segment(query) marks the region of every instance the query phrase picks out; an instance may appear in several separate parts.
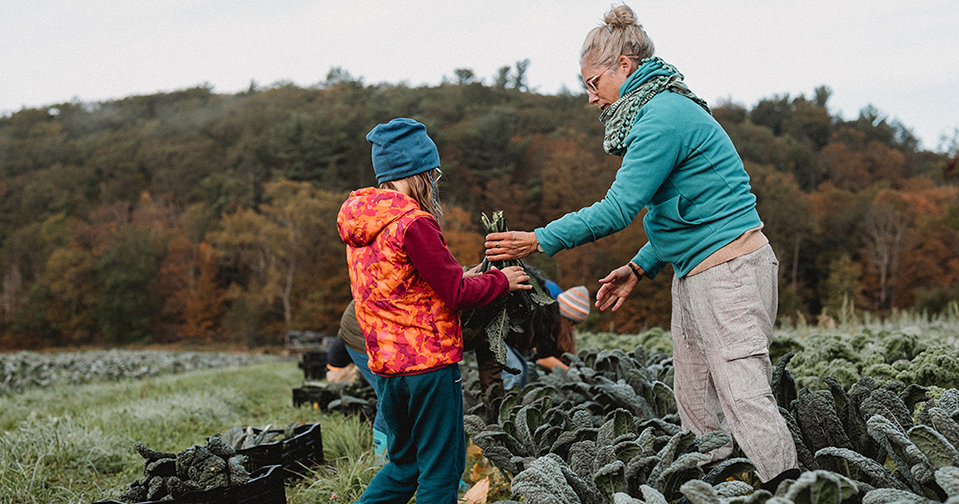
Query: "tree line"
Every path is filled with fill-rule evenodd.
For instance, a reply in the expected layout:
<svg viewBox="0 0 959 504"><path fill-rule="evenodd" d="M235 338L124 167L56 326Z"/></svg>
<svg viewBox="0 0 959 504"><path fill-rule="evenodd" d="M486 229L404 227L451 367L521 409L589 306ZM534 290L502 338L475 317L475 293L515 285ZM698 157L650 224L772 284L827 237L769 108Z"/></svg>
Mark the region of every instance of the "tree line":
<svg viewBox="0 0 959 504"><path fill-rule="evenodd" d="M454 255L465 265L481 261L483 245L479 214L503 210L510 229L529 230L601 199L614 178L620 159L604 153L598 112L579 91L546 96L529 90L523 76L528 62L518 62L515 74L506 66L492 85L477 81L469 69L457 69L456 79L436 86L368 85L335 68L322 83L310 87L282 84L219 95L208 86L97 103L73 102L22 110L0 120L0 348L156 342L226 341L253 345L278 342L289 328L333 332L350 297L344 247L335 230L336 213L350 190L375 184L366 134L376 124L400 116L423 121L439 148L444 176L440 189L446 212L442 226ZM809 97L772 96L750 108L734 103L711 104L713 113L731 137L745 163L768 236L781 262L780 316L794 320L836 315L849 307L882 315L901 308L939 312L959 296L959 202L955 180L955 155L924 151L908 128L869 106L854 120L844 120L828 111L829 88L819 87ZM565 288L584 284L595 294L598 279L633 256L646 239L639 218L626 231L550 258L538 253L526 261ZM669 327L669 268L656 280L643 283L619 312L592 315L585 329L634 332L650 326Z"/></svg>

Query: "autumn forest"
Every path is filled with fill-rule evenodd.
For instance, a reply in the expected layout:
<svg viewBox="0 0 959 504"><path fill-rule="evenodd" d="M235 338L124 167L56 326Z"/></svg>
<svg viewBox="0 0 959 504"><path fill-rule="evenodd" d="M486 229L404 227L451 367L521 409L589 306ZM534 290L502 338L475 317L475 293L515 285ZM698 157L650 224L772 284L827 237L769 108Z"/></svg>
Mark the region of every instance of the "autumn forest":
<svg viewBox="0 0 959 504"><path fill-rule="evenodd" d="M496 82L482 83L464 68L453 79L433 87L365 83L333 68L324 82L308 88L283 83L234 94L216 94L210 86L99 103L67 103L16 112L0 120L0 349L180 342L228 342L250 346L278 343L290 328L334 333L350 296L344 247L335 230L336 213L350 190L375 184L365 134L378 123L403 115L423 122L438 145L444 174L439 190L446 214L441 223L453 254L464 265L478 263L483 250L480 214L503 210L509 229L530 230L601 199L614 178L620 159L603 153L600 114L579 91L546 96L525 88L522 65L502 69ZM959 201L955 147L947 154L922 150L908 127L867 105L853 121L831 114L826 85L803 96L771 96L750 107L734 103L710 103L714 116L728 132L745 163L767 234L780 260L780 320L814 322L852 308L884 317L900 309L939 313L959 298ZM565 288L583 284L595 295L599 278L632 257L645 240L640 217L626 231L551 257L536 253L526 261ZM653 281L644 281L617 313L593 313L583 329L632 333L653 326L669 327L669 268Z"/></svg>

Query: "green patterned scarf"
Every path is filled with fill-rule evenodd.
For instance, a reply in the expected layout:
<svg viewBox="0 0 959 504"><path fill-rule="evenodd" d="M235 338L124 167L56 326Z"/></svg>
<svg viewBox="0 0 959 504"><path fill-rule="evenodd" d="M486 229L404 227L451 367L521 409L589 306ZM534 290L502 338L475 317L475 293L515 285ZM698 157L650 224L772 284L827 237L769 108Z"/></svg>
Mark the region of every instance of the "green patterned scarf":
<svg viewBox="0 0 959 504"><path fill-rule="evenodd" d="M710 113L707 103L690 91L683 81L684 76L673 66L667 63L658 57L643 59L640 63L640 67L649 62L656 62L670 75L661 75L650 78L644 82L637 88L627 93L602 112L600 120L605 126L604 150L609 154L623 156L627 150L623 142L629 133L639 109L660 92L669 90L691 99Z"/></svg>

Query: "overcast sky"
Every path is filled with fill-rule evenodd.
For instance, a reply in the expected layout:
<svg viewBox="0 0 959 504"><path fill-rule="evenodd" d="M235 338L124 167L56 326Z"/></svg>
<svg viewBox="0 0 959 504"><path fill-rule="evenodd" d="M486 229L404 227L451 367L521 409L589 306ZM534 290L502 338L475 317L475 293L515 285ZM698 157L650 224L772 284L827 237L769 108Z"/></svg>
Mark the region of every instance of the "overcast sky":
<svg viewBox="0 0 959 504"><path fill-rule="evenodd" d="M0 114L7 115L24 107L41 107L69 101L95 102L210 84L217 93L233 93L248 88L252 80L262 87L284 81L307 87L324 81L331 67L340 67L367 84L404 82L410 85L437 85L444 77L452 80L456 68L467 68L490 84L499 68L529 58L528 81L534 91L553 95L564 87L580 92L578 51L588 30L599 24L612 3L606 0L477 0L471 1L325 0L1 0L0 11ZM654 42L659 56L678 67L692 90L711 104L730 100L752 108L762 97L811 95L818 85L831 87L830 111L851 120L869 103L912 130L928 150L938 148L940 135L952 136L959 123L959 0L803 0L643 1L628 1Z"/></svg>

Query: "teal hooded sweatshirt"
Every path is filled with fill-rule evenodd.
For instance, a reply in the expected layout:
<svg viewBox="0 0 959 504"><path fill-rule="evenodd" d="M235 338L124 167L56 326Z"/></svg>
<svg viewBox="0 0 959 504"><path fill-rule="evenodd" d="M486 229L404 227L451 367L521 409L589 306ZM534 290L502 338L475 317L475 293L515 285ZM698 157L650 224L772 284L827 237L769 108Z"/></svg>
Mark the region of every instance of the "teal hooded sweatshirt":
<svg viewBox="0 0 959 504"><path fill-rule="evenodd" d="M551 256L559 251L597 240L626 228L639 214L644 207L648 210L643 222L648 241L631 260L644 269L648 278L654 278L667 263L672 264L676 275L684 277L703 260L747 231L762 224L755 207L756 197L750 192L749 177L731 140L716 120L693 100L670 91L663 91L655 96L639 110L632 127L625 140L626 150L615 180L602 200L576 212L570 213L534 231L543 250ZM669 73L654 59L641 65L620 88L621 97L652 77Z"/></svg>

